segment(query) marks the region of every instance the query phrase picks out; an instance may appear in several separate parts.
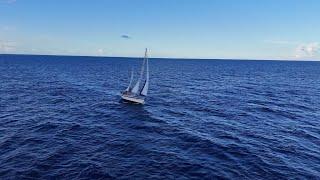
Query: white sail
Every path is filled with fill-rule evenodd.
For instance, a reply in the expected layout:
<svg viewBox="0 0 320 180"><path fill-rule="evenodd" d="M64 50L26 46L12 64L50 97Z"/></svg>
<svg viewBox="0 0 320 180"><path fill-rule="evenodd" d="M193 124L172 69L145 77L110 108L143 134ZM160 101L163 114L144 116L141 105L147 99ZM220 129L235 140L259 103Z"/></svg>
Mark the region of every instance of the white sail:
<svg viewBox="0 0 320 180"><path fill-rule="evenodd" d="M149 68L148 61L147 52L147 48L145 53L146 65L146 80L143 88L140 94L144 96L147 96L147 94L149 86Z"/></svg>
<svg viewBox="0 0 320 180"><path fill-rule="evenodd" d="M124 91L128 91L127 92L131 90L132 83L133 79L133 68L131 71L131 75L130 82L126 90Z"/></svg>
<svg viewBox="0 0 320 180"><path fill-rule="evenodd" d="M144 59L141 70L140 75L140 76L137 82L132 90L132 93L138 94L140 87L140 85L142 78L144 70L144 67L146 59L144 57Z"/></svg>
<svg viewBox="0 0 320 180"><path fill-rule="evenodd" d="M139 79L136 84L132 90L131 92L137 94L139 90L140 83Z"/></svg>

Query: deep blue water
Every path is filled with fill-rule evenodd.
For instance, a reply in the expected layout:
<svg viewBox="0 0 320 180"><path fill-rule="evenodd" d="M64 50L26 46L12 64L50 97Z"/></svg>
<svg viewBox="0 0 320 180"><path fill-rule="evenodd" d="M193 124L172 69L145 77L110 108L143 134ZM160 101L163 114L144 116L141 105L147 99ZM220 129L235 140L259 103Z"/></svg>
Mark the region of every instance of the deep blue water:
<svg viewBox="0 0 320 180"><path fill-rule="evenodd" d="M125 89L129 81L129 72L132 66L138 71L142 59L77 57L0 55L0 179L38 178L43 179L108 179L112 178L155 179L187 179L191 178L204 179L222 178L245 179L282 179L293 178L320 179L320 62L239 61L150 59L150 76L151 80L149 96L144 107L120 102L119 92Z"/></svg>

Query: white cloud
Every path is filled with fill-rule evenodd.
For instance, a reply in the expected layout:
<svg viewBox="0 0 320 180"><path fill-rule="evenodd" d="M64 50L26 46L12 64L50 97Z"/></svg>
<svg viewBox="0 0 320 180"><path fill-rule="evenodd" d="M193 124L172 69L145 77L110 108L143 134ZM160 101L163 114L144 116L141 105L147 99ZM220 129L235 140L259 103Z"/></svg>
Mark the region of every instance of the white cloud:
<svg viewBox="0 0 320 180"><path fill-rule="evenodd" d="M298 58L310 58L315 57L320 50L320 44L317 42L312 42L314 43L305 44L301 44L296 48L295 53L295 57Z"/></svg>
<svg viewBox="0 0 320 180"><path fill-rule="evenodd" d="M101 48L97 50L97 55L99 56L103 56L105 54L105 50Z"/></svg>
<svg viewBox="0 0 320 180"><path fill-rule="evenodd" d="M5 41L0 41L0 54L1 52L3 53L7 53L14 52L16 49L16 44L15 42Z"/></svg>

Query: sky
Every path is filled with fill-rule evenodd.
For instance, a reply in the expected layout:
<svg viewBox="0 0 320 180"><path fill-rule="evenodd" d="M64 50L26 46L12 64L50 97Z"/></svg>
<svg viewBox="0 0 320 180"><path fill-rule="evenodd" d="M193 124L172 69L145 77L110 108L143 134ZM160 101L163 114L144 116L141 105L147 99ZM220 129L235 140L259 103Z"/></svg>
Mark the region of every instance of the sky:
<svg viewBox="0 0 320 180"><path fill-rule="evenodd" d="M33 54L111 56L137 57L142 56L146 47L150 49L150 57L156 57L228 59L270 59L293 60L320 60L320 0L314 0L49 0L0 0L0 54Z"/></svg>

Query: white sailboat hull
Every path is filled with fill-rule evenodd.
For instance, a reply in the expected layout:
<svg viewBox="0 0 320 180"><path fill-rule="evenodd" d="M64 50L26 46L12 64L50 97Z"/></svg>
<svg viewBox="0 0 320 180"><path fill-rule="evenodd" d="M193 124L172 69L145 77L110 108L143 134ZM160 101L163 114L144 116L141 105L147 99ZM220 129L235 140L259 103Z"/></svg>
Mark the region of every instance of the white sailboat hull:
<svg viewBox="0 0 320 180"><path fill-rule="evenodd" d="M144 102L144 99L132 96L126 95L122 94L124 95L121 95L121 98L124 100L134 103L140 104L144 104L145 100Z"/></svg>

